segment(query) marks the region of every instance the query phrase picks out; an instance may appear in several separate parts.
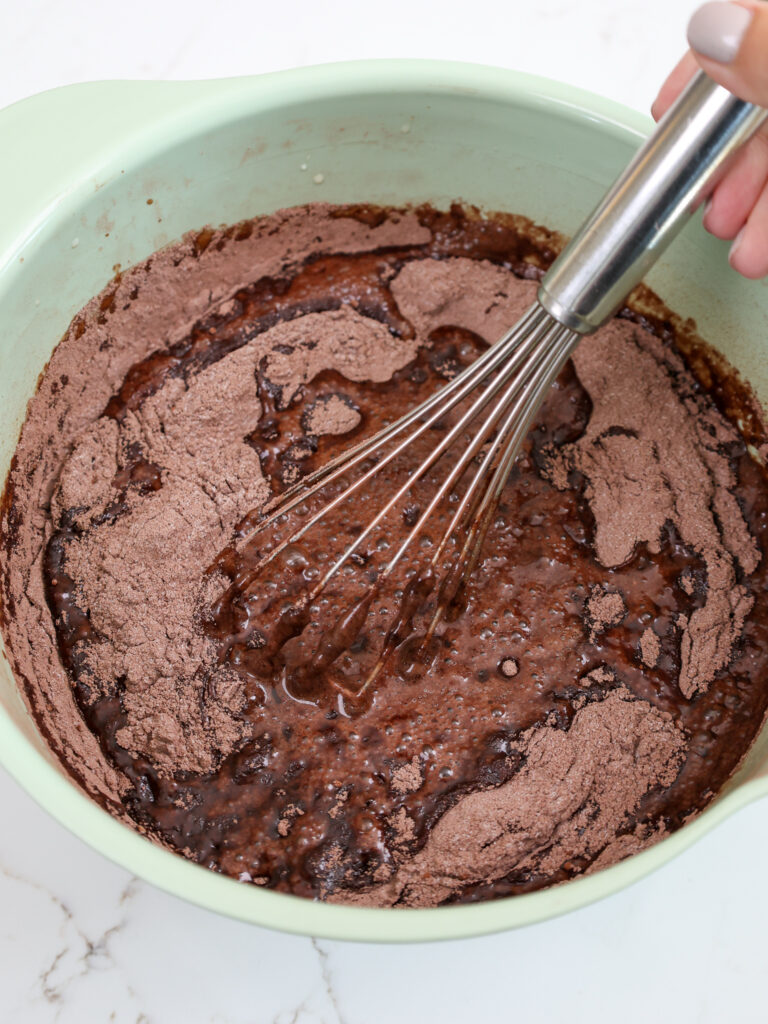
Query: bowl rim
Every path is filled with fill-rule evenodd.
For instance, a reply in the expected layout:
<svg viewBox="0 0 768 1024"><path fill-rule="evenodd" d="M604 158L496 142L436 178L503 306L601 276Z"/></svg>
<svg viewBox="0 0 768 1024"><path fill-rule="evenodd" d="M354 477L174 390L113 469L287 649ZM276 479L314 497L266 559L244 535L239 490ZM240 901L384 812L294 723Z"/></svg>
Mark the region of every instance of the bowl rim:
<svg viewBox="0 0 768 1024"><path fill-rule="evenodd" d="M768 792L768 775L746 780L719 796L702 814L649 849L604 870L545 890L486 902L429 909L377 909L334 905L249 886L190 862L131 830L84 794L62 769L40 752L0 704L0 763L28 794L69 831L110 860L161 889L201 907L244 921L291 933L340 940L376 942L414 942L465 938L507 930L553 917L603 898L643 877L677 855L736 810ZM116 146L101 141L80 158L80 171L73 180L71 167L49 181L55 201L40 204L40 196L26 195L12 230L0 231L0 251L13 260L42 227L70 217L95 177L105 179L138 162L143 154L178 143L223 122L295 102L309 95L325 98L383 92L434 92L473 96L588 118L615 137L638 145L652 124L650 118L604 97L538 76L490 66L446 61L397 59L356 61L313 66L247 77L196 82L101 82L62 87L22 100L0 112L0 127L25 120L28 111L38 121L67 109L79 117L88 106L106 103L129 106L152 95L151 113ZM9 260L2 259L1 274Z"/></svg>

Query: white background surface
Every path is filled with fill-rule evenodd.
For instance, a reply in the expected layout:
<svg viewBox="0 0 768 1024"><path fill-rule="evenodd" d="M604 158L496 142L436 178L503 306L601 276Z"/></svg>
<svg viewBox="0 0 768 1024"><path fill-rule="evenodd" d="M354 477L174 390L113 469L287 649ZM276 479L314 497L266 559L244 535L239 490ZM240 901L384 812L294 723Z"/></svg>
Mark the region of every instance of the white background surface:
<svg viewBox="0 0 768 1024"><path fill-rule="evenodd" d="M395 948L342 944L285 936L218 918L156 891L103 860L49 819L9 778L0 772L0 1022L9 1024L60 1021L66 1024L270 1024L358 1024L485 1021L558 1022L763 1022L768 1020L767 968L768 884L764 854L768 841L768 808L763 802L746 809L659 873L598 905L522 931L468 942ZM458 3L394 0L387 5L329 1L141 0L119 5L109 0L0 0L0 106L53 86L95 78L191 78L254 73L331 60L386 56L440 57L496 64L558 78L647 110L660 82L683 49L685 24L694 4L683 0L542 0Z"/></svg>

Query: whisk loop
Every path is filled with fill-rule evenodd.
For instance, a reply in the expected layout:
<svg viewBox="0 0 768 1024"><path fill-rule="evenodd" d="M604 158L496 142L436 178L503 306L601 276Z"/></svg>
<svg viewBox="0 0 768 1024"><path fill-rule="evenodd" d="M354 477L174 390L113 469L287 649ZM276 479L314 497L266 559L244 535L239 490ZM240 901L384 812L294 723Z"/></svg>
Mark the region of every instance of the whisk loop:
<svg viewBox="0 0 768 1024"><path fill-rule="evenodd" d="M378 592L473 463L476 468L427 565L417 570L405 587L399 609L377 661L356 689L358 697L372 684L392 650L408 642L414 619L436 589L436 604L421 646L427 646L475 567L514 461L537 409L580 337L597 329L611 317L716 184L727 163L767 118L766 111L735 97L698 72L547 273L538 290L538 301L515 326L445 387L403 417L289 488L248 536L253 537L369 459L374 462L289 536L280 541L239 583L247 589L270 562L366 485L394 460L406 454L415 441L457 409L457 421L346 548L306 596L283 611L272 645L283 643L284 685L294 693L313 698L326 670L355 640ZM346 609L310 655L288 649L287 641L305 629L313 602L406 495L469 432L468 441L392 558L372 581L367 593ZM458 557L442 565L450 542L458 544Z"/></svg>
<svg viewBox="0 0 768 1024"><path fill-rule="evenodd" d="M437 605L424 641L428 642L474 568L505 485L533 417L580 335L558 323L536 302L511 330L435 394L380 432L345 451L280 495L263 520L244 538L247 542L365 461L374 463L267 553L251 571L245 585L256 578L267 565L362 488L371 484L386 466L407 452L418 438L467 400L468 405L427 456L405 476L402 484L332 564L317 583L285 613L299 632L309 619L307 612L330 582L390 514L403 504L413 485L469 434L470 438L398 548L371 583L366 593L342 613L311 655L286 660L286 683L297 696L316 692L320 678L341 653L352 645L364 624L375 597L438 510L473 464L476 468L427 565L418 568L404 590L400 605L375 665L357 685L356 694L361 695L379 674L389 654L409 637L413 620L431 593L437 590ZM440 565L449 543L461 537L458 558L443 572Z"/></svg>

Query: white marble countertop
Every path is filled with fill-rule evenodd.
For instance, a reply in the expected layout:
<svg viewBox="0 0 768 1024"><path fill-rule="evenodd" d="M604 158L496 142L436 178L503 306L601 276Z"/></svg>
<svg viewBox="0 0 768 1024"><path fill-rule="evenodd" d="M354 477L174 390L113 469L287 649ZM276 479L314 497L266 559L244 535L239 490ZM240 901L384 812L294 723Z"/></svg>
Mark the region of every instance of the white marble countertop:
<svg viewBox="0 0 768 1024"><path fill-rule="evenodd" d="M595 906L525 930L483 939L428 946L393 947L352 945L285 936L216 917L157 891L104 860L51 820L0 770L0 1023L101 1024L311 1024L374 1024L492 1020L599 1022L765 1022L768 900L763 851L768 844L768 809L763 802L747 808L657 874ZM422 56L470 60L533 71L603 93L646 111L663 76L682 49L690 0L476 0L468 5L435 4L429 0L389 0L386 17L367 27L371 8L357 0L268 4L251 1L135 0L129 5L81 0L30 0L0 4L0 106L59 84L97 78L191 78L252 73L332 60L384 56Z"/></svg>

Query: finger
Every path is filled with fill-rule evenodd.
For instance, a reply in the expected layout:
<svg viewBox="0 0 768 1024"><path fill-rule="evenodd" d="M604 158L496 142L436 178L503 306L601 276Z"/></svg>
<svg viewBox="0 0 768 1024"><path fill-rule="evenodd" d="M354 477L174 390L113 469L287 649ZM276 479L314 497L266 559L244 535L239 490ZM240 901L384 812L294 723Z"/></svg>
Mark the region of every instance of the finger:
<svg viewBox="0 0 768 1024"><path fill-rule="evenodd" d="M698 68L698 64L693 54L689 50L681 59L665 81L652 105L651 112L655 120L659 120L671 105Z"/></svg>
<svg viewBox="0 0 768 1024"><path fill-rule="evenodd" d="M768 4L755 0L740 0L739 4L716 0L700 7L693 15L688 26L688 41L702 68L715 80L739 97L762 106L768 105Z"/></svg>
<svg viewBox="0 0 768 1024"><path fill-rule="evenodd" d="M733 239L745 224L753 207L768 182L768 136L762 132L756 136L740 151L725 177L718 185L705 209L703 222L706 229L720 239ZM764 243L768 244L768 236Z"/></svg>
<svg viewBox="0 0 768 1024"><path fill-rule="evenodd" d="M765 241L768 237L768 189L764 188L752 210L746 223L734 242L729 257L729 262L733 268L747 278L757 279L768 275L768 246Z"/></svg>

